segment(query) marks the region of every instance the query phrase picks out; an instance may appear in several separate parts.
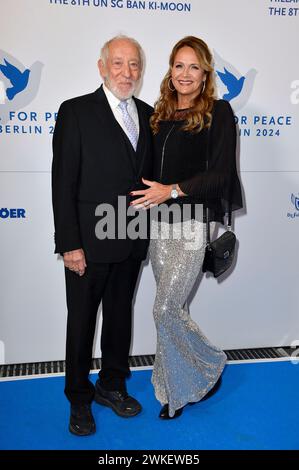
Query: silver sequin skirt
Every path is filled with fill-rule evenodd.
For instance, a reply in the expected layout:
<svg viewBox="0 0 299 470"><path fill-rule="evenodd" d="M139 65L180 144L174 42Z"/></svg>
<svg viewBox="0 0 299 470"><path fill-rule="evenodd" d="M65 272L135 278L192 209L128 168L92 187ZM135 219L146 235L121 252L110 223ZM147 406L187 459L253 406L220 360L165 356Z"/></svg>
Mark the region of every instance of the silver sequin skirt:
<svg viewBox="0 0 299 470"><path fill-rule="evenodd" d="M153 314L157 331L157 347L152 379L156 397L162 404L169 403L169 413L172 417L176 410L191 402L196 402L202 399L215 384L222 373L227 358L223 351L209 342L200 329L190 316L187 302L190 293L200 272L204 256L206 237L206 224L195 220L180 223L152 222L150 249L150 257L157 286L156 295Z"/></svg>

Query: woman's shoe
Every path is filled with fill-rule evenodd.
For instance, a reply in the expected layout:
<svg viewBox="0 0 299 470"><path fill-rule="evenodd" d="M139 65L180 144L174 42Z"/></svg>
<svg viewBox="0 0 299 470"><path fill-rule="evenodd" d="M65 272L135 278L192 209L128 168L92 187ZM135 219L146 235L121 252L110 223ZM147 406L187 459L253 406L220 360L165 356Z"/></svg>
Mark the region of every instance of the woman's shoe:
<svg viewBox="0 0 299 470"><path fill-rule="evenodd" d="M161 410L159 414L159 418L166 420L173 419L174 419L180 416L183 412L183 408L176 410L174 416L169 416L169 406L170 405L166 404L161 408Z"/></svg>

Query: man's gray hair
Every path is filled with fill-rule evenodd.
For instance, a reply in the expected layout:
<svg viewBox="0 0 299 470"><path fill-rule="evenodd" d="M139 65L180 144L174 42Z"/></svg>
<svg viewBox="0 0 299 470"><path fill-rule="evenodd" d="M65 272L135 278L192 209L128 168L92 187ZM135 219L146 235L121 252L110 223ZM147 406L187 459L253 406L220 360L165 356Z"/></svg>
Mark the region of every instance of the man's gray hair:
<svg viewBox="0 0 299 470"><path fill-rule="evenodd" d="M117 35L108 41L104 44L101 50L100 57L104 64L105 65L109 55L109 48L110 44L116 40L120 40L122 39L130 41L137 49L138 51L140 62L140 68L141 72L143 70L144 60L144 54L142 49L138 41L133 38L129 37L125 35Z"/></svg>

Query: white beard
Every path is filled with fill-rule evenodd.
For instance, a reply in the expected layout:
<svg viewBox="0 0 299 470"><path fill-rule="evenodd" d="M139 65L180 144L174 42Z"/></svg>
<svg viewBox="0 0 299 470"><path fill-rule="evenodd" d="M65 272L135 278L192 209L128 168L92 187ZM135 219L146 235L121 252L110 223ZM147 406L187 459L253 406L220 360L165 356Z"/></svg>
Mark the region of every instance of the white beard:
<svg viewBox="0 0 299 470"><path fill-rule="evenodd" d="M133 95L137 87L138 83L136 80L136 82L132 82L132 86L130 90L129 91L125 93L120 90L117 86L118 85L112 85L112 84L108 76L106 77L105 78L105 84L110 91L119 99L121 100L125 100L131 98Z"/></svg>

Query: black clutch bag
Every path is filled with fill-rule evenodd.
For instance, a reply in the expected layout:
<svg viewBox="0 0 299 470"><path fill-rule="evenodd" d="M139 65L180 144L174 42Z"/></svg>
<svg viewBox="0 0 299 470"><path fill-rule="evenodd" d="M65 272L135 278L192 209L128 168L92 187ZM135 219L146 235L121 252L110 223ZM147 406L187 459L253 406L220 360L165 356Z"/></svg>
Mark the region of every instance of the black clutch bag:
<svg viewBox="0 0 299 470"><path fill-rule="evenodd" d="M211 242L210 235L210 229L209 210L206 205L205 211L207 230L205 254L202 266L202 272L211 272L216 279L229 269L233 262L235 251L236 237L231 228L232 224L232 212L229 206L228 215L227 230L217 239ZM206 165L206 169L208 172L209 164L209 160L207 156Z"/></svg>
<svg viewBox="0 0 299 470"><path fill-rule="evenodd" d="M205 255L202 267L202 272L211 272L214 276L216 278L223 274L227 270L229 269L232 264L234 257L235 250L236 238L235 234L229 229L224 233L217 239L214 241L212 243L207 235L207 243L205 251ZM207 230L209 233L209 223L207 220Z"/></svg>

